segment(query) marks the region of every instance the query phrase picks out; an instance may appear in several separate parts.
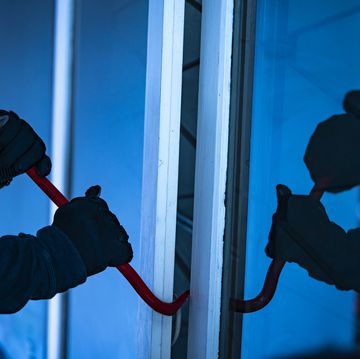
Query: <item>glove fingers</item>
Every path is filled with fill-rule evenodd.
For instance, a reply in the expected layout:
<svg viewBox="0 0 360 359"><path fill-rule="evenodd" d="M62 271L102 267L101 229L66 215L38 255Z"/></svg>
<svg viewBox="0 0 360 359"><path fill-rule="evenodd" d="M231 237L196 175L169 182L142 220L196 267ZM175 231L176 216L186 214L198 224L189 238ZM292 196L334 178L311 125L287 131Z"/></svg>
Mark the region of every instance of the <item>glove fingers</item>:
<svg viewBox="0 0 360 359"><path fill-rule="evenodd" d="M36 168L41 170L38 174L41 176L48 174L47 171L51 169L51 164L50 159L46 156L45 158L45 153L46 149L44 143L41 141L34 141L31 147L24 151L20 158L17 159L13 166L19 173L23 173L32 167L36 164ZM50 169L48 168L50 161ZM43 172L47 174L42 175Z"/></svg>
<svg viewBox="0 0 360 359"><path fill-rule="evenodd" d="M51 161L49 157L45 155L36 166L36 169L39 176L44 177L49 175L51 171L52 165Z"/></svg>
<svg viewBox="0 0 360 359"><path fill-rule="evenodd" d="M54 218L53 225L63 231L74 244L85 264L88 276L101 272L109 266L118 266L130 262L133 256L132 248L128 240L128 235L114 214L110 212L106 202L99 197L101 186L93 186L88 189L85 197L74 198L71 202L63 206L56 211Z"/></svg>
<svg viewBox="0 0 360 359"><path fill-rule="evenodd" d="M85 193L85 195L87 198L96 197L100 197L101 193L101 186L97 185L93 185L95 186L91 186Z"/></svg>
<svg viewBox="0 0 360 359"><path fill-rule="evenodd" d="M287 211L288 201L292 193L290 189L287 186L279 184L276 187L278 205L276 213L278 218L284 220L286 220L286 215Z"/></svg>
<svg viewBox="0 0 360 359"><path fill-rule="evenodd" d="M343 114L341 115L335 115L323 122L319 123L311 137L306 149L304 157L304 161L310 173L311 177L315 183L321 181L325 178L327 180L326 187L327 191L335 193L351 188L356 185L360 184L360 157L357 155L360 150L359 134L360 136L360 122L358 118L351 114Z"/></svg>
<svg viewBox="0 0 360 359"><path fill-rule="evenodd" d="M111 266L117 266L126 263L130 262L133 257L133 253L131 245L128 241L129 237L125 229L119 222L116 216L112 212L108 211L106 215L110 222L108 227L113 227L114 234L117 233L117 239L112 241L111 249L111 253L108 254L110 259L109 264Z"/></svg>
<svg viewBox="0 0 360 359"><path fill-rule="evenodd" d="M275 213L272 218L272 224L269 235L269 241L265 249L267 256L274 258L278 258L278 227L278 221L285 221L287 216L288 201L292 193L290 189L286 186L279 183L276 187L276 192L278 205Z"/></svg>
<svg viewBox="0 0 360 359"><path fill-rule="evenodd" d="M113 249L109 263L109 266L115 267L123 264L128 263L132 260L133 256L132 246L129 242L121 240L117 240L119 241L114 241Z"/></svg>
<svg viewBox="0 0 360 359"><path fill-rule="evenodd" d="M18 116L15 113L11 112L9 114L10 118L3 128L1 128L0 133L0 152L15 138L21 129L22 127L22 122Z"/></svg>
<svg viewBox="0 0 360 359"><path fill-rule="evenodd" d="M348 113L350 113L360 118L360 90L354 90L347 93L344 99L343 106L344 110Z"/></svg>
<svg viewBox="0 0 360 359"><path fill-rule="evenodd" d="M16 172L14 168L0 168L0 189L10 184L11 182L13 177L14 177L18 174L17 171Z"/></svg>
<svg viewBox="0 0 360 359"><path fill-rule="evenodd" d="M326 268L323 268L320 260L316 258L316 257L307 244L299 233L295 233L291 227L285 222L281 222L277 227L277 257L290 262L294 262L298 264L306 270L310 276L318 280L323 281L329 284L334 284L334 280L330 278L330 275L326 272Z"/></svg>
<svg viewBox="0 0 360 359"><path fill-rule="evenodd" d="M4 125L8 122L9 118L9 113L7 111L1 110L0 111L0 128L3 127L4 127Z"/></svg>
<svg viewBox="0 0 360 359"><path fill-rule="evenodd" d="M97 204L99 208L103 209L101 210L109 211L109 208L107 202L101 198L100 199L101 191L101 186L97 185L96 185L89 187L85 194L85 199L88 200L89 200Z"/></svg>
<svg viewBox="0 0 360 359"><path fill-rule="evenodd" d="M128 240L128 238L127 234L125 230L121 225L117 217L113 212L109 211L106 214L108 215L110 219L119 229L121 233L126 235Z"/></svg>
<svg viewBox="0 0 360 359"><path fill-rule="evenodd" d="M39 157L39 153L34 153L30 150L36 143L36 136L31 127L24 122L23 123L22 127L13 140L16 141L16 145L10 146L12 145L7 146L0 154L0 167L11 167L15 165L15 162L28 152L31 154L27 157L32 161L31 165L33 165L40 160L42 156Z"/></svg>
<svg viewBox="0 0 360 359"><path fill-rule="evenodd" d="M2 174L0 174L0 184L8 183L12 178L36 165L39 176L45 176L49 174L51 169L51 160L45 155L46 149L45 145L29 124L22 120L13 112L0 111L0 114L6 114L10 117L7 122L0 130L0 168L2 168Z"/></svg>

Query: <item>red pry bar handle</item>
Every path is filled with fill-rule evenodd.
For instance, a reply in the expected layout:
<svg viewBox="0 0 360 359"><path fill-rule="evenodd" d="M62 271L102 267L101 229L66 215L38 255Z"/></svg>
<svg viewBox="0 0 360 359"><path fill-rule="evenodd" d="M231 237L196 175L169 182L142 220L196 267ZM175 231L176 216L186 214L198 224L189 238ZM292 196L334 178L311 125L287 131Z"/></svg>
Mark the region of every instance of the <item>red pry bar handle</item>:
<svg viewBox="0 0 360 359"><path fill-rule="evenodd" d="M187 299L190 294L189 290L185 292L174 301L170 303L164 302L159 299L154 295L141 278L138 273L134 270L130 264L125 264L117 267L120 273L124 276L139 295L152 309L161 314L169 316L174 315ZM69 202L67 198L45 177L40 177L34 168L32 168L26 172L29 176L41 189L58 207L60 207Z"/></svg>
<svg viewBox="0 0 360 359"><path fill-rule="evenodd" d="M284 267L286 263L284 260L277 259L273 259L268 269L262 290L260 292L255 298L247 300L233 299L230 300L230 310L237 312L244 313L249 313L257 311L265 307L272 299L276 291L277 286L278 282L281 272ZM310 192L310 196L315 199L320 200L325 190L327 180L323 180L316 184Z"/></svg>

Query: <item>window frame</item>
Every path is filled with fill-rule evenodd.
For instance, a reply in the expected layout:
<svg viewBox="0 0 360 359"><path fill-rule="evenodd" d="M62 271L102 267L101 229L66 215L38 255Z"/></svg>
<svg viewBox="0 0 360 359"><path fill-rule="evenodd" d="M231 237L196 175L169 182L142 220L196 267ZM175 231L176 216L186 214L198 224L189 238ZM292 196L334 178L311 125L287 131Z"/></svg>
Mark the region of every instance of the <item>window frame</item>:
<svg viewBox="0 0 360 359"><path fill-rule="evenodd" d="M171 302L173 298L177 197L180 130L181 98L183 55L183 41L185 0L149 0L147 66L145 110L143 176L140 245L140 272L145 281L157 296L165 301ZM161 315L151 310L143 302L139 302L138 328L137 339L139 344L137 358L169 358L171 351L171 334L172 318Z"/></svg>
<svg viewBox="0 0 360 359"><path fill-rule="evenodd" d="M218 356L219 346L220 318L223 260L223 247L225 223L225 195L227 171L231 77L233 21L233 0L220 0L216 1L204 0L202 4L202 13L199 94L195 180L194 211L193 239L191 273L191 294L189 324L188 357L193 358L214 358Z"/></svg>
<svg viewBox="0 0 360 359"><path fill-rule="evenodd" d="M56 0L54 10L54 48L53 71L53 99L51 123L52 125L52 148L51 152L52 164L51 180L57 188L69 198L71 193L71 156L72 138L73 106L74 56L76 13L76 0ZM67 358L67 348L68 330L67 326L68 318L68 293L58 294L48 302L47 315L47 358L58 359ZM56 205L49 200L50 209L49 218L51 223L56 210Z"/></svg>
<svg viewBox="0 0 360 359"><path fill-rule="evenodd" d="M243 314L229 311L230 298L244 298L246 248L249 180L250 160L250 146L252 111L255 48L256 16L257 0L235 0L234 23L233 61L232 68L232 84L230 106L230 122L227 189L226 194L227 207L224 243L224 265L223 278L220 341L220 358L241 358L242 330Z"/></svg>
<svg viewBox="0 0 360 359"><path fill-rule="evenodd" d="M202 0L202 23L197 142L194 206L194 224L192 254L188 357L216 357L219 349L220 318L223 262L223 243L225 224L225 198L228 152L233 15L233 0L222 0L216 1ZM173 293L179 150L183 48L184 16L185 0L150 0L149 6L147 75L145 109L145 128L140 261L142 275L154 292L163 300L172 301ZM171 319L157 314L139 302L138 357L169 358L171 354Z"/></svg>

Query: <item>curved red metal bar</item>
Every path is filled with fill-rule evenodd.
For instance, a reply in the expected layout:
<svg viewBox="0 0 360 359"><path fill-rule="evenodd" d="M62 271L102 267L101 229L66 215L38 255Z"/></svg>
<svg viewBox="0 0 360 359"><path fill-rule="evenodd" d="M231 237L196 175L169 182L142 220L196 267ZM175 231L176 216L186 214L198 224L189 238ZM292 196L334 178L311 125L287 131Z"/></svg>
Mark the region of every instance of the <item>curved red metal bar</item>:
<svg viewBox="0 0 360 359"><path fill-rule="evenodd" d="M275 293L280 275L283 268L286 262L282 260L277 259L273 259L268 269L262 290L255 298L247 300L231 299L230 304L230 310L237 312L244 313L249 313L257 311L265 307L272 299Z"/></svg>
<svg viewBox="0 0 360 359"><path fill-rule="evenodd" d="M188 298L191 292L186 291L173 302L170 303L162 301L155 296L147 286L138 274L129 263L116 267L124 276L139 295L152 309L161 314L171 316L175 314ZM27 173L31 179L35 182L48 197L59 207L69 202L67 198L45 177L40 177L36 172L35 168L31 168Z"/></svg>
<svg viewBox="0 0 360 359"><path fill-rule="evenodd" d="M266 306L272 299L275 293L281 272L287 262L277 259L273 259L271 263L267 272L263 287L261 291L255 298L246 300L234 299L230 299L230 310L237 312L244 313L249 313L254 312L260 310ZM311 189L310 196L315 199L320 200L325 190L327 181L325 179L319 182Z"/></svg>

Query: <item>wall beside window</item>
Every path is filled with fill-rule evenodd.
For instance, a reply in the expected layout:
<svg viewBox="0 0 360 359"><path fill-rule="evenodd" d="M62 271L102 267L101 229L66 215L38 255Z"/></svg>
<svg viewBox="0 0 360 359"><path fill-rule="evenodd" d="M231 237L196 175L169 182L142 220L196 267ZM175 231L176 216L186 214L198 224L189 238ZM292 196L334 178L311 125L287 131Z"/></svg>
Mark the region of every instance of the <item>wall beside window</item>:
<svg viewBox="0 0 360 359"><path fill-rule="evenodd" d="M360 35L360 8L358 0L350 0L345 2L321 0L312 1L280 0L259 0L257 6L257 19L255 61L255 73L252 126L248 228L246 260L245 298L254 297L261 287L270 261L264 254L272 214L276 208L275 186L279 183L287 184L296 194L308 194L313 184L302 160L306 144L317 124L334 114L342 113L342 100L347 91L360 88L360 47L356 45ZM277 292L272 302L260 312L244 315L242 349L242 358L270 358L291 357L295 354L333 349L351 349L354 338L354 293L343 292L309 278L306 272L294 264L287 264L281 276ZM326 194L323 202L331 219L347 229L358 226L356 211L358 199L358 189L337 195Z"/></svg>

